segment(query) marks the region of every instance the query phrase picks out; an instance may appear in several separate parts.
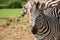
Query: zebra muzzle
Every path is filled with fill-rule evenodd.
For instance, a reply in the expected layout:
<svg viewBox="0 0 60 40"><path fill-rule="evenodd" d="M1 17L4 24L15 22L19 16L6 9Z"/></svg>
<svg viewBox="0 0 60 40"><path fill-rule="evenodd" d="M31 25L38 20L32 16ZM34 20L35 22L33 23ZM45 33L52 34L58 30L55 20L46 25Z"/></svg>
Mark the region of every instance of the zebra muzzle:
<svg viewBox="0 0 60 40"><path fill-rule="evenodd" d="M36 27L33 27L31 30L33 34L36 34L38 30Z"/></svg>

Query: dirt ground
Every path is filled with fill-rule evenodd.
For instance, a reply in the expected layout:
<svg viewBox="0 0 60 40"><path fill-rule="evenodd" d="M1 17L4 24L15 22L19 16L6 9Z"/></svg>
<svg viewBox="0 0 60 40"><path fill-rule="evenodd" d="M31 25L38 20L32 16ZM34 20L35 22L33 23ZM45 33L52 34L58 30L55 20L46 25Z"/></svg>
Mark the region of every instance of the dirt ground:
<svg viewBox="0 0 60 40"><path fill-rule="evenodd" d="M30 28L31 30L29 23L29 18L27 14L26 16L22 18L18 18L14 17L6 19L0 19L0 40L34 40L35 38L33 34L31 33Z"/></svg>

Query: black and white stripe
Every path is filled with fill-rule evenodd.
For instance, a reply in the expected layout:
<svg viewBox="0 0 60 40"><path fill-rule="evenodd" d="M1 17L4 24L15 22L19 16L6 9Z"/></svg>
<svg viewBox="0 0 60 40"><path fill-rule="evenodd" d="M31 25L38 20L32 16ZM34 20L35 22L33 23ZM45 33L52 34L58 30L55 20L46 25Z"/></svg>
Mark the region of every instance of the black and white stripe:
<svg viewBox="0 0 60 40"><path fill-rule="evenodd" d="M60 5L60 0L47 0L46 2L45 0L46 7L52 7Z"/></svg>

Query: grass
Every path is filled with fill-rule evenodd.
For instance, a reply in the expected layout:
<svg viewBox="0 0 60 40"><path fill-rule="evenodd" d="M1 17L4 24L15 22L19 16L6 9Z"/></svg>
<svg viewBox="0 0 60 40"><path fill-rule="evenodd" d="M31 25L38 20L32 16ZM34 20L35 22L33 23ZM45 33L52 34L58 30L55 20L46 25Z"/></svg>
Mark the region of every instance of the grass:
<svg viewBox="0 0 60 40"><path fill-rule="evenodd" d="M22 12L22 9L0 9L0 18L5 18L16 17L20 17Z"/></svg>

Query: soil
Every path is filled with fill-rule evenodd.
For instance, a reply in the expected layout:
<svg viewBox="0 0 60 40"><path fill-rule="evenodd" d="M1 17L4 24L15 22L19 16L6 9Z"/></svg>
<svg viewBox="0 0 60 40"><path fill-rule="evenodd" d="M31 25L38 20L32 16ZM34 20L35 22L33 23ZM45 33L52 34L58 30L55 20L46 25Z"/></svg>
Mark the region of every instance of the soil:
<svg viewBox="0 0 60 40"><path fill-rule="evenodd" d="M34 40L35 38L33 34L31 33L31 29L29 23L29 16L27 15L24 16L26 17L19 18L15 17L4 19L0 19L0 40Z"/></svg>

